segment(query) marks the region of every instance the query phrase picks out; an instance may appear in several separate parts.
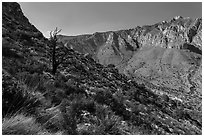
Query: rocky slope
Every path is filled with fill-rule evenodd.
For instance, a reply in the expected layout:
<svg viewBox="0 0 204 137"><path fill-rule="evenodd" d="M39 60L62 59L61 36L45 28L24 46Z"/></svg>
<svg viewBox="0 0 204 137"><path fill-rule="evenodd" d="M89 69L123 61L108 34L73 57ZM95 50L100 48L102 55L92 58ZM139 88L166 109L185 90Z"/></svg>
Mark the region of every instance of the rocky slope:
<svg viewBox="0 0 204 137"><path fill-rule="evenodd" d="M2 59L3 63L2 80L2 133L5 134L93 134L120 134L124 135L137 134L202 134L202 115L201 110L196 108L190 104L184 103L185 100L180 100L167 94L161 94L158 89L151 90L135 82L134 79L129 78L123 74L118 73L117 69L110 65L106 67L94 61L90 55L77 52L70 47L67 48L66 60L59 66L56 75L52 75L50 69L50 63L47 53L47 49L49 45L49 40L45 39L42 35L27 19L23 14L18 3L2 3L3 20L2 23L3 32L2 37L3 42L2 47L3 54ZM106 36L110 38L107 44L112 41L112 36L115 37L115 33L108 36L109 31ZM81 40L89 37L89 35L78 37ZM200 74L196 72L194 77ZM130 51L132 52L138 48L135 48ZM99 42L103 43L102 38ZM68 38L73 40L76 38ZM200 104L202 102L194 102Z"/></svg>
<svg viewBox="0 0 204 137"><path fill-rule="evenodd" d="M165 92L165 94L170 94L180 99L189 98L188 104L195 104L195 100L200 100L197 102L201 102L201 95L202 89L201 85L202 81L202 75L201 71L202 65L201 61L202 57L202 22L201 18L194 19L178 16L168 21L163 21L153 25L138 26L138 27L132 29L106 32L102 33L95 33L92 35L85 35L75 36L70 39L63 36L59 36L60 40L66 45L81 53L86 53L91 54L96 61L103 65L114 64L119 70L119 72L125 74L130 77L134 78L136 82L142 83L152 89L157 89ZM200 110L201 106L200 104L195 107ZM188 94L185 97L182 93Z"/></svg>

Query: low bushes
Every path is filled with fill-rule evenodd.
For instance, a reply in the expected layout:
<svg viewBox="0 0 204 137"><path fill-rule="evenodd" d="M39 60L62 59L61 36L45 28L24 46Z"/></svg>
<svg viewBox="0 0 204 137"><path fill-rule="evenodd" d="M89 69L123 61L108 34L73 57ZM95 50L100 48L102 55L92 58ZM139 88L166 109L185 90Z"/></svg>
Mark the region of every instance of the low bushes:
<svg viewBox="0 0 204 137"><path fill-rule="evenodd" d="M35 118L27 116L24 115L26 114L18 114L16 115L11 116L13 117L9 117L3 118L2 127L2 134L5 135L45 135L50 133L44 129L40 124L36 123Z"/></svg>

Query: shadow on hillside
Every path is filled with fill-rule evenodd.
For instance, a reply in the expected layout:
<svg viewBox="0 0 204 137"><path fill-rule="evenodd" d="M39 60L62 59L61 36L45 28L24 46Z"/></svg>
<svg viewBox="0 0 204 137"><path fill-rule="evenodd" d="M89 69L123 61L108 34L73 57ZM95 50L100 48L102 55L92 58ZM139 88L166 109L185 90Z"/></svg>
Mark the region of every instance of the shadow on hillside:
<svg viewBox="0 0 204 137"><path fill-rule="evenodd" d="M198 48L193 45L186 43L184 43L183 48L186 49L190 50L192 52L202 55L202 51Z"/></svg>

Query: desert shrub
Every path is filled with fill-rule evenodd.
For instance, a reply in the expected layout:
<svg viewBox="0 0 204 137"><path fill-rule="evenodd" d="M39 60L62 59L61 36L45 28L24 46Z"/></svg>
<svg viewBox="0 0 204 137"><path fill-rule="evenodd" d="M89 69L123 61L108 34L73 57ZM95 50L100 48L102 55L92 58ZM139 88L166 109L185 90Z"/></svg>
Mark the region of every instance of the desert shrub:
<svg viewBox="0 0 204 137"><path fill-rule="evenodd" d="M60 83L61 81L66 82L67 80L66 76L60 73L58 73L55 75L55 79L57 80L61 80Z"/></svg>
<svg viewBox="0 0 204 137"><path fill-rule="evenodd" d="M30 65L28 69L29 69L29 71L31 74L34 73L42 74L45 69L46 71L47 67L45 64L35 63L37 64L33 63L34 64Z"/></svg>
<svg viewBox="0 0 204 137"><path fill-rule="evenodd" d="M139 128L138 127L133 125L127 121L124 121L124 119L113 112L110 106L95 103L96 110L95 114L88 114L88 116L86 116L86 121L83 122L85 123L80 123L78 126L78 130L79 134L86 135L123 135L138 134L142 134L142 132L139 132Z"/></svg>
<svg viewBox="0 0 204 137"><path fill-rule="evenodd" d="M76 85L71 85L70 83L66 83L65 87L64 91L65 89L65 93L66 95L77 94L86 94L85 90L81 88ZM75 83L74 82L74 84L75 84Z"/></svg>
<svg viewBox="0 0 204 137"><path fill-rule="evenodd" d="M26 71L32 74L36 73L41 74L43 74L43 71L47 70L49 68L45 65L47 64L42 64L38 62L38 61L31 58L30 55L31 57L30 53L23 53L27 55L28 55L26 62L22 63L20 67L24 68L25 70ZM29 50L28 52L30 52Z"/></svg>
<svg viewBox="0 0 204 137"><path fill-rule="evenodd" d="M3 46L2 49L2 55L9 58L23 58L19 55L15 52L15 50L14 52L12 48Z"/></svg>
<svg viewBox="0 0 204 137"><path fill-rule="evenodd" d="M47 110L46 111L46 115L40 118L45 120L45 127L53 132L53 131L55 132L59 131L63 131L63 134L69 134L73 135L77 134L77 116L76 118L77 113L74 109L71 102L65 99L63 99L61 103L56 107L51 108Z"/></svg>
<svg viewBox="0 0 204 137"><path fill-rule="evenodd" d="M122 116L123 118L128 119L130 114L129 113L126 109L123 103L123 101L122 97L118 97L115 95L113 96L111 92L107 90L99 90L95 92L97 93L96 94L94 98L95 99L97 103L102 104L104 104L110 106L113 111L118 115Z"/></svg>
<svg viewBox="0 0 204 137"><path fill-rule="evenodd" d="M64 135L65 134L70 134L75 135L73 134L78 134L77 127L77 123L80 122L81 117L81 113L82 115L83 111L87 111L91 113L94 113L95 111L95 106L94 101L90 98L89 98L82 94L72 94L68 96L66 97L68 98L63 98L60 104L54 107L49 108L45 110L41 110L37 119L46 129L53 133L62 131Z"/></svg>
<svg viewBox="0 0 204 137"><path fill-rule="evenodd" d="M66 78L66 77L61 74L56 75L58 74L56 74L55 79L55 84L54 82L55 87L58 87L65 88L67 79Z"/></svg>
<svg viewBox="0 0 204 137"><path fill-rule="evenodd" d="M63 126L65 130L65 134L75 135L78 134L77 129L77 113L75 109L74 110L73 106L63 106L63 105L62 103L61 109L63 120L64 118Z"/></svg>
<svg viewBox="0 0 204 137"><path fill-rule="evenodd" d="M49 134L49 132L48 132L44 129L43 128L40 124L36 123L35 118L27 116L26 116L23 114L16 114L18 115L14 115L11 117L7 117L3 118L2 127L2 134L5 135L42 135Z"/></svg>
<svg viewBox="0 0 204 137"><path fill-rule="evenodd" d="M39 32L30 32L25 30L19 29L17 29L16 32L17 35L19 40L25 40L29 42L32 42L32 37L36 37L41 38L39 37L43 35Z"/></svg>
<svg viewBox="0 0 204 137"><path fill-rule="evenodd" d="M95 97L94 97L97 102L101 104L105 104L110 105L112 102L113 98L111 92L110 92L106 90L102 89L100 90L96 90L96 94Z"/></svg>
<svg viewBox="0 0 204 137"><path fill-rule="evenodd" d="M41 106L40 97L40 95L30 91L23 83L18 83L18 81L14 78L10 76L7 72L3 71L2 88L2 110L3 116L8 115L15 113L17 113L23 111L32 114L34 114L37 107Z"/></svg>
<svg viewBox="0 0 204 137"><path fill-rule="evenodd" d="M29 89L30 92L34 93L38 92L36 93L42 94L44 99L43 102L44 102L43 105L49 107L52 105L56 106L56 105L60 104L61 100L66 97L65 92L63 89L64 88L59 86L57 87L56 88L55 81L58 81L56 80L50 79L52 78L48 78L44 75L45 74L41 75L37 73L31 74L27 72L22 72L24 73L20 73L18 77L19 81L24 89Z"/></svg>
<svg viewBox="0 0 204 137"><path fill-rule="evenodd" d="M13 58L11 57L16 58L22 58L15 52L17 51L13 51L18 49L16 45L15 44L11 44L11 41L5 39L5 38L3 39L2 40L2 54L3 56Z"/></svg>
<svg viewBox="0 0 204 137"><path fill-rule="evenodd" d="M73 94L71 95L66 99L70 101L69 105L70 105L73 111L76 115L78 118L84 109L85 110L91 113L95 113L95 104L93 99L83 94Z"/></svg>
<svg viewBox="0 0 204 137"><path fill-rule="evenodd" d="M8 59L4 58L2 61L3 68L9 72L13 77L14 75L15 77L16 73L24 71L24 67L23 69L22 64L25 62L21 59L17 58Z"/></svg>
<svg viewBox="0 0 204 137"><path fill-rule="evenodd" d="M96 119L94 123L93 122L94 130L94 134L101 135L109 134L116 135L120 134L120 132L119 125L121 124L121 120L122 120L120 117L115 115L111 110L111 108L110 108L105 105L103 105L97 104L96 107Z"/></svg>
<svg viewBox="0 0 204 137"><path fill-rule="evenodd" d="M47 129L47 130L53 134L53 133L62 131L63 133L64 128L63 126L64 120L62 116L62 112L60 110L59 106L55 106L57 107L51 107L47 109L43 110L42 108L38 113L38 115L36 119L36 120L43 125L43 127Z"/></svg>
<svg viewBox="0 0 204 137"><path fill-rule="evenodd" d="M116 93L114 97L113 95L113 101L111 106L113 111L116 112L114 113L121 116L126 120L128 120L130 117L130 112L127 110L125 105L124 104L124 97L123 96L125 95L119 94L117 95Z"/></svg>
<svg viewBox="0 0 204 137"><path fill-rule="evenodd" d="M66 98L66 95L64 90L60 88L56 88L53 92L55 93L53 94L51 100L52 98L52 104L55 105L60 104L63 99Z"/></svg>
<svg viewBox="0 0 204 137"><path fill-rule="evenodd" d="M49 132L53 134L57 132L61 132L63 134L73 134L76 130L76 126L73 125L76 125L76 120L74 116L72 111L67 103L62 103L58 105L57 106L48 108L44 110L39 111L37 118L37 121L43 125ZM63 100L62 102L64 102Z"/></svg>
<svg viewBox="0 0 204 137"><path fill-rule="evenodd" d="M78 124L78 130L79 134L94 135L114 135L135 134L139 134L135 127L132 124L129 128L129 126L124 120L123 122L123 117L118 116L112 109L114 109L113 108L107 105L101 104L99 104L95 102L95 106L96 110L95 113L90 113L86 112L85 114L86 114L84 118L84 122ZM132 130L136 130L135 132Z"/></svg>
<svg viewBox="0 0 204 137"><path fill-rule="evenodd" d="M68 99L63 101L62 104L64 104L64 109L62 106L61 108L62 114L64 118L66 127L67 133L68 134L78 134L77 127L77 123L82 122L84 121L81 121L83 112L86 111L92 114L96 113L95 112L95 105L94 100L88 97L87 97L83 94L73 94L69 96ZM67 103L64 103L65 102Z"/></svg>
<svg viewBox="0 0 204 137"><path fill-rule="evenodd" d="M22 72L17 74L17 78L19 82L18 83L22 85L27 86L27 88L29 88L35 91L39 89L37 88L40 87L43 83L44 81L42 76L37 73L31 74L27 72Z"/></svg>
<svg viewBox="0 0 204 137"><path fill-rule="evenodd" d="M100 121L100 126L99 124L100 130L99 129L100 133L102 131L106 134L119 135L120 133L119 124L120 126L121 118L113 114L109 113L110 114L107 114L105 118L98 121Z"/></svg>

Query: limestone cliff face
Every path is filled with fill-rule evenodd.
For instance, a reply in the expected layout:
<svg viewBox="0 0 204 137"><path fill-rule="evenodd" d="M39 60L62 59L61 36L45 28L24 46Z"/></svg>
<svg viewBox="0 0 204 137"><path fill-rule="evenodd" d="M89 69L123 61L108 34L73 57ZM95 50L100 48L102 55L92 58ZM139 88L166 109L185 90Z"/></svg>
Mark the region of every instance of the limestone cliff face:
<svg viewBox="0 0 204 137"><path fill-rule="evenodd" d="M159 23L152 26L147 26L143 27L146 28L142 30L142 34L139 37L139 42L143 45L148 45L159 46L167 48L172 48L181 49L185 48L183 46L184 43L192 43L194 36L198 34L199 36L199 31L203 31L200 29L202 24L201 21L202 20L198 18L198 19L193 20L189 18L185 18L178 16L167 22L164 21L164 22ZM197 47L199 45L193 45Z"/></svg>
<svg viewBox="0 0 204 137"><path fill-rule="evenodd" d="M88 53L92 55L99 62L104 65L110 64L114 64L117 66L124 64L124 60L126 61L130 59L133 54L138 50L146 46L150 46L167 48L182 49L187 49L195 53L201 54L202 47L201 49L202 38L201 34L202 32L202 22L201 18L194 19L188 18L184 18L179 16L167 21L163 21L153 25L147 25L140 27L139 26L135 28L127 30L122 30L113 32L95 33L93 35L77 36L70 40L64 40L63 42L73 46L77 51L84 53ZM60 37L63 38L63 36Z"/></svg>

